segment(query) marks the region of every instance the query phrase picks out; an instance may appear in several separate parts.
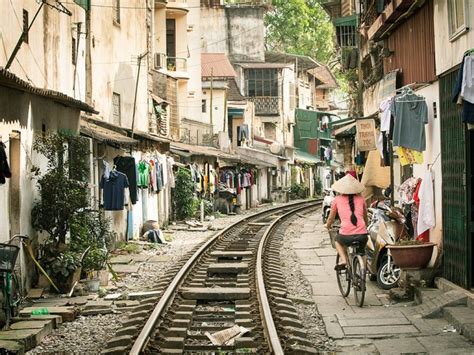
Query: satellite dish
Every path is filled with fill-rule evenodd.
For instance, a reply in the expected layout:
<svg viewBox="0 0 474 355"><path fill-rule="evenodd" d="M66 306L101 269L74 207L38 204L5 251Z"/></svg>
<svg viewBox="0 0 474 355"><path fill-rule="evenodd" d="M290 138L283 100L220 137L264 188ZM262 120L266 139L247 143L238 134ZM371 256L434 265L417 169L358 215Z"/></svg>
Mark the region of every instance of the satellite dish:
<svg viewBox="0 0 474 355"><path fill-rule="evenodd" d="M270 149L271 153L275 154L279 154L281 151L281 145L278 143L275 142L270 145Z"/></svg>

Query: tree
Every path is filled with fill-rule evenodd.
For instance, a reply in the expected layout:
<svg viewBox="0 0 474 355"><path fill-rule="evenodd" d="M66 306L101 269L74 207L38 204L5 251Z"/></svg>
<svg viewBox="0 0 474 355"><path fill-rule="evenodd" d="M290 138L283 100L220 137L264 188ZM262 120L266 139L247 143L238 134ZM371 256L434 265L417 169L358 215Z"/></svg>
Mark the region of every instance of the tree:
<svg viewBox="0 0 474 355"><path fill-rule="evenodd" d="M329 17L317 0L273 0L273 8L265 15L266 32L267 30L266 41L267 49L277 51L310 56L323 63L327 63L334 53L334 28Z"/></svg>

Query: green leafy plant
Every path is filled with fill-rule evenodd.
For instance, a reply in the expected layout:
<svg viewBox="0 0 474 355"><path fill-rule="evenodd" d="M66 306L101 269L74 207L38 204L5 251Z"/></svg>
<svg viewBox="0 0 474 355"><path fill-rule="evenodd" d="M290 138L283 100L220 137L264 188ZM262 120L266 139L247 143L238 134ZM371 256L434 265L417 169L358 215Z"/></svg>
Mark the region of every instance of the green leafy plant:
<svg viewBox="0 0 474 355"><path fill-rule="evenodd" d="M190 171L186 169L180 168L179 169L176 175L176 182L174 191L174 197L173 201L174 205L174 210L176 214L176 218L179 220L183 220L189 218L193 216L195 212L195 204L193 194L194 189L194 185L192 180Z"/></svg>
<svg viewBox="0 0 474 355"><path fill-rule="evenodd" d="M50 277L55 280L60 288L81 265L81 256L88 247L89 251L82 261L86 272L102 268L107 255L107 249L115 238L115 233L110 231L110 221L99 211L91 209L88 187L89 165L89 146L86 139L68 132L60 132L37 136L33 144L33 149L46 158L47 162L45 171L35 168L39 198L35 202L32 209L32 225L36 230L47 234L46 242L39 247L41 251L39 261Z"/></svg>
<svg viewBox="0 0 474 355"><path fill-rule="evenodd" d="M322 182L320 178L317 178L315 182L315 192L317 196L318 194L318 196L322 194L323 187Z"/></svg>
<svg viewBox="0 0 474 355"><path fill-rule="evenodd" d="M304 185L300 184L292 184L290 188L289 195L290 193L290 199L297 199L306 198L307 196L307 189Z"/></svg>

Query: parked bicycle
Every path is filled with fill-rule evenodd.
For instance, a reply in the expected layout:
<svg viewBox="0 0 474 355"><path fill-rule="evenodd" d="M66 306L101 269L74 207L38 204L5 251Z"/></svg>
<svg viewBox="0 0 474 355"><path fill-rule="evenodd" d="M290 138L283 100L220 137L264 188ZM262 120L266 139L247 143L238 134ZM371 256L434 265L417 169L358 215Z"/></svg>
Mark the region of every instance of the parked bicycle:
<svg viewBox="0 0 474 355"><path fill-rule="evenodd" d="M357 307L363 307L366 289L366 267L364 261L364 254L357 251L360 249L358 241L354 241L351 245L347 247L348 261L346 268L336 269L337 280L339 289L343 297L347 297L350 294L351 284L354 290L354 296ZM339 255L337 255L336 262L337 266L339 263Z"/></svg>
<svg viewBox="0 0 474 355"><path fill-rule="evenodd" d="M24 243L24 239L28 239L28 236L22 235L15 235L6 243L0 243L0 286L2 293L2 299L1 308L4 314L4 318L3 323L0 319L0 328L4 328L8 329L11 319L15 314L21 300L21 293L19 289L20 285L17 274L14 269L15 269L16 260L20 249L18 246L11 244L15 239L20 239L20 243Z"/></svg>

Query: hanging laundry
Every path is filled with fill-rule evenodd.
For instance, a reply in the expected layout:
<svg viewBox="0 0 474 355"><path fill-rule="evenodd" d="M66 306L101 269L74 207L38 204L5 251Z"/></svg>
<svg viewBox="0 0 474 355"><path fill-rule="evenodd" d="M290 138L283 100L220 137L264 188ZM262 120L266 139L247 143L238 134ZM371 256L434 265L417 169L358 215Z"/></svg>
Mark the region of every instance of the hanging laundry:
<svg viewBox="0 0 474 355"><path fill-rule="evenodd" d="M393 136L393 145L397 147L401 146L407 148L422 152L426 149L425 126L428 122L428 114L427 105L423 98L413 93L407 93L396 97L393 101L390 109L395 117Z"/></svg>
<svg viewBox="0 0 474 355"><path fill-rule="evenodd" d="M399 158L400 164L403 166L411 164L422 164L423 162L423 153L412 149L410 149L403 147L399 147L398 146L397 151Z"/></svg>
<svg viewBox="0 0 474 355"><path fill-rule="evenodd" d="M138 167L138 187L143 189L148 188L150 181L149 182L150 172L150 166L147 162L143 160L139 162Z"/></svg>
<svg viewBox="0 0 474 355"><path fill-rule="evenodd" d="M6 178L11 178L11 171L9 166L5 149L6 147L4 143L0 141L0 185L6 183Z"/></svg>
<svg viewBox="0 0 474 355"><path fill-rule="evenodd" d="M167 175L168 173L167 179L169 183L170 188L175 188L175 177L173 172L174 160L172 157L167 157Z"/></svg>
<svg viewBox="0 0 474 355"><path fill-rule="evenodd" d="M129 183L128 179L126 175L116 170L112 170L109 175L108 179L102 176L100 184L100 188L103 189L103 202L104 210L111 211L119 210L123 210L125 202L125 189L129 187Z"/></svg>
<svg viewBox="0 0 474 355"><path fill-rule="evenodd" d="M470 55L466 55L463 57L456 81L455 85L452 92L452 102L462 104L462 118L463 122L470 124L474 124L474 99L472 96L472 90L474 90L473 83L472 75L474 75L473 60L472 54ZM463 89L467 96L466 98L462 96ZM466 62L468 63L466 66Z"/></svg>
<svg viewBox="0 0 474 355"><path fill-rule="evenodd" d="M109 179L110 174L111 170L110 165L106 160L103 160L104 174L103 174L106 179Z"/></svg>
<svg viewBox="0 0 474 355"><path fill-rule="evenodd" d="M157 181L156 166L156 162L154 159L150 159L152 160L149 160L150 170L150 185L153 192L157 192Z"/></svg>
<svg viewBox="0 0 474 355"><path fill-rule="evenodd" d="M114 160L114 165L116 166L116 170L125 174L127 177L129 184L130 197L132 204L136 204L138 199L137 188L137 169L134 157L129 156L125 157L117 156Z"/></svg>
<svg viewBox="0 0 474 355"><path fill-rule="evenodd" d="M419 179L414 177L410 177L402 183L398 189L400 194L400 202L404 204L408 204L413 203L413 197L417 186L419 182Z"/></svg>
<svg viewBox="0 0 474 355"><path fill-rule="evenodd" d="M158 159L157 158L155 166L156 168L156 176L157 188L157 192L160 192L163 188L163 170L162 165Z"/></svg>
<svg viewBox="0 0 474 355"><path fill-rule="evenodd" d="M417 234L420 235L431 228L435 227L436 223L435 214L434 197L432 175L428 169L425 173L419 189L419 197L420 201L417 228Z"/></svg>
<svg viewBox="0 0 474 355"><path fill-rule="evenodd" d="M380 120L381 122L380 127L380 131L383 132L389 132L390 128L391 114L390 107L392 103L392 98L387 98L381 102L379 107L380 111Z"/></svg>

